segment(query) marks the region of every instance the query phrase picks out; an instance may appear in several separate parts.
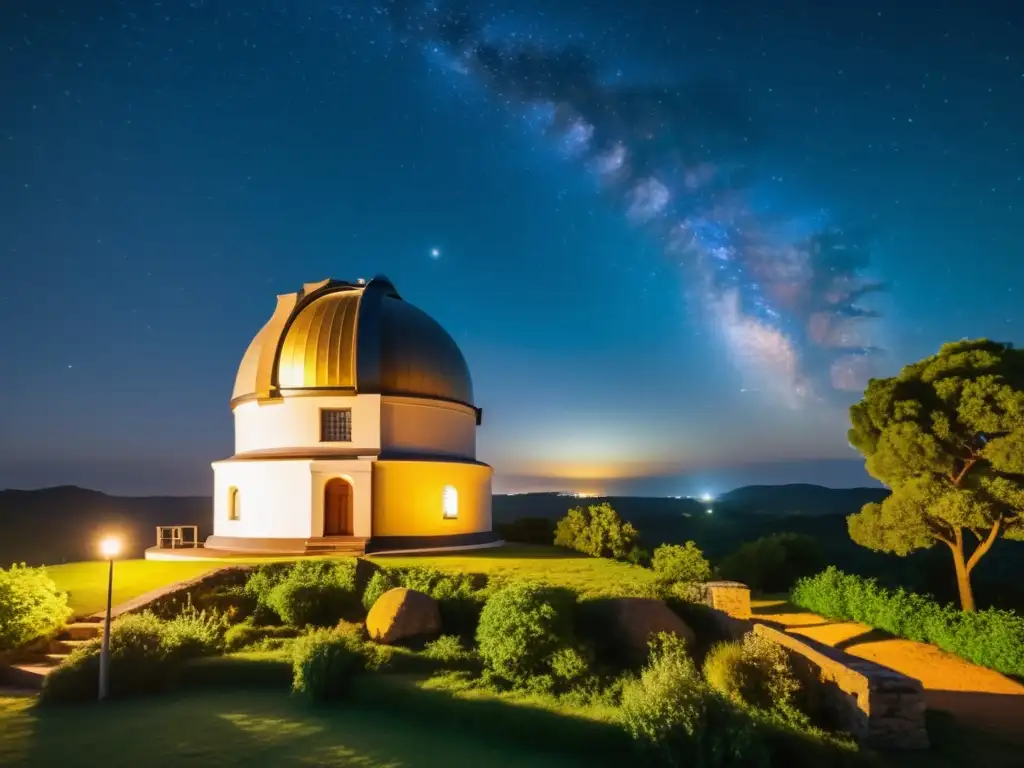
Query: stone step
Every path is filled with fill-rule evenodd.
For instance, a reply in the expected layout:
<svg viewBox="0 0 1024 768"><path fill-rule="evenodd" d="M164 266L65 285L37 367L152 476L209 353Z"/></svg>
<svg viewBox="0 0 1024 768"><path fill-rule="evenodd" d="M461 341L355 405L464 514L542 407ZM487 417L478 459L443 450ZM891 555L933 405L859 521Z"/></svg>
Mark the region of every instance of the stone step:
<svg viewBox="0 0 1024 768"><path fill-rule="evenodd" d="M78 648L85 646L90 644L91 640L56 639L50 642L49 649L49 653L56 654L69 654Z"/></svg>
<svg viewBox="0 0 1024 768"><path fill-rule="evenodd" d="M101 635L103 625L99 622L76 621L68 624L58 635L57 640L64 640L79 641L93 639Z"/></svg>

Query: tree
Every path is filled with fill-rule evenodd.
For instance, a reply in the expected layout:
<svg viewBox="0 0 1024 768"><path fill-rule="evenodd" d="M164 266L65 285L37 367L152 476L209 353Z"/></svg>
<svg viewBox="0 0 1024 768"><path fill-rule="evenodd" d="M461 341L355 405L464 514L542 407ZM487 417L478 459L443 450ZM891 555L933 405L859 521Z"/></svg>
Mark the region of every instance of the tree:
<svg viewBox="0 0 1024 768"><path fill-rule="evenodd" d="M871 380L861 402L851 407L850 443L866 457L866 471L891 489L891 495L881 503L871 503L847 519L850 537L861 546L902 556L940 542L951 550L962 609L970 612L976 608L971 585L971 572L999 538L1024 540L1024 352L1006 344L983 339L943 345L938 354L905 367L896 377Z"/></svg>
<svg viewBox="0 0 1024 768"><path fill-rule="evenodd" d="M612 506L606 502L595 505L591 505L585 510L580 507L570 509L565 517L558 521L555 532L554 545L578 551L596 557L606 557L618 559L625 559L638 542L638 532L630 523L622 521Z"/></svg>
<svg viewBox="0 0 1024 768"><path fill-rule="evenodd" d="M652 560L652 568L657 575L659 581L671 583L688 583L707 582L711 577L711 566L701 551L693 541L687 541L685 545L665 544L661 545L654 550Z"/></svg>

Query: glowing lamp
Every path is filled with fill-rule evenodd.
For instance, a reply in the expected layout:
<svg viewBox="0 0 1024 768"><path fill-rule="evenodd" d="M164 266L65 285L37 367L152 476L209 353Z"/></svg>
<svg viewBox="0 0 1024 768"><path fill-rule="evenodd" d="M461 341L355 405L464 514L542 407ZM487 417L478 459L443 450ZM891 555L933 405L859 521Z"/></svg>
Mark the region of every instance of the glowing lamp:
<svg viewBox="0 0 1024 768"><path fill-rule="evenodd" d="M703 493L700 499L704 502L709 502L713 501L713 495L709 493Z"/></svg>
<svg viewBox="0 0 1024 768"><path fill-rule="evenodd" d="M101 540L99 545L100 551L104 558L110 560L116 557L120 554L122 545L121 541L118 537L110 536Z"/></svg>

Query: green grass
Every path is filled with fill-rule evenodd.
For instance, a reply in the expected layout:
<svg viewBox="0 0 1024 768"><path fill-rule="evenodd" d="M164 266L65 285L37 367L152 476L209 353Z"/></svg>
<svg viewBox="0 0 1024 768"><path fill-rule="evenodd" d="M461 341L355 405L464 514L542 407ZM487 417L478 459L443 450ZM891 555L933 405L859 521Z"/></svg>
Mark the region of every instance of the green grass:
<svg viewBox="0 0 1024 768"><path fill-rule="evenodd" d="M123 767L201 765L216 768L227 766L358 766L362 768L413 766L448 768L452 766L582 766L590 763L483 737L460 728L457 722L446 727L395 714L356 707L312 709L280 692L250 691L188 693L72 708L37 709L30 698L0 698L0 765L11 768L18 766L86 766Z"/></svg>
<svg viewBox="0 0 1024 768"><path fill-rule="evenodd" d="M654 573L641 567L602 558L594 558L552 547L528 545L508 545L501 548L479 550L462 553L444 555L376 556L373 561L384 567L405 567L414 566L429 567L456 572L484 573L494 577L538 581L574 589L586 596L632 594L654 581Z"/></svg>
<svg viewBox="0 0 1024 768"><path fill-rule="evenodd" d="M484 573L492 576L545 582L574 589L587 596L631 594L653 581L653 572L640 567L604 559L587 557L565 550L542 546L510 545L506 547L449 555L376 556L373 561L385 567L418 566L437 568L448 571ZM287 561L294 558L275 558L190 561L181 562L133 560L115 562L113 602L115 606L151 590L198 576L229 563L234 564ZM69 601L77 616L93 613L105 609L107 581L107 564L101 560L48 566L47 570L60 589L69 592Z"/></svg>
<svg viewBox="0 0 1024 768"><path fill-rule="evenodd" d="M193 578L221 566L221 562L172 562L137 560L115 561L114 568L113 599L114 606L152 590L180 581ZM47 566L47 571L59 588L69 593L69 602L76 615L85 615L104 610L106 603L108 564L102 561L93 561Z"/></svg>

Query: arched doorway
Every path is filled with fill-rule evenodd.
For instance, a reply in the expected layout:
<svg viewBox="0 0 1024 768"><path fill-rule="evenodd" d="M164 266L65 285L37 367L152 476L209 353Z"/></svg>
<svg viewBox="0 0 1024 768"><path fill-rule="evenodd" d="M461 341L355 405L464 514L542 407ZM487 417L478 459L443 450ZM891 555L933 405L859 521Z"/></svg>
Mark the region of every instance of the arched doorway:
<svg viewBox="0 0 1024 768"><path fill-rule="evenodd" d="M336 477L329 480L325 486L324 495L324 536L353 536L353 498L352 487L346 479Z"/></svg>

